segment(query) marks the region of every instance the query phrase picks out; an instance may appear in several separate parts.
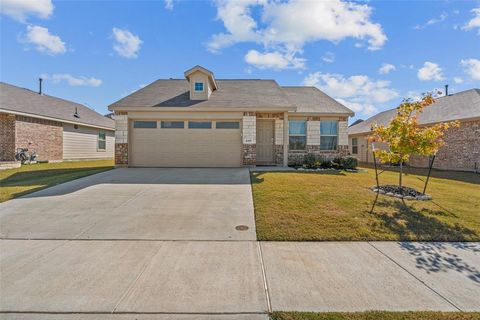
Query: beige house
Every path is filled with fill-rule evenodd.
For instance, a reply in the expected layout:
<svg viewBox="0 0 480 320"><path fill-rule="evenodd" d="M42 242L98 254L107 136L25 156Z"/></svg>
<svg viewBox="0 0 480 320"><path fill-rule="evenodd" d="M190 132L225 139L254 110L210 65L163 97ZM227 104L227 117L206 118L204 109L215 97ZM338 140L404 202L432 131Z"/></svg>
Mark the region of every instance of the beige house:
<svg viewBox="0 0 480 320"><path fill-rule="evenodd" d="M274 165L285 166L309 153L327 157L348 154L347 121L353 112L314 87L281 87L273 80L257 80L215 79L213 72L197 65L184 73L185 79L172 79L158 80L109 106L109 110L113 111L116 124L115 145L116 165L136 167L234 167L258 165Z"/></svg>
<svg viewBox="0 0 480 320"><path fill-rule="evenodd" d="M418 118L420 124L426 126L442 122L457 120L461 123L460 128L452 128L447 131L445 137L445 145L439 150L434 163L435 168L447 170L480 171L480 89L469 90L438 98L434 104L427 107L423 113ZM373 162L373 154L367 140L373 124L383 125L387 125L396 114L396 109L392 109L380 113L364 121L354 125L348 128L350 152L354 156L361 162ZM409 164L415 167L428 167L428 159L424 157L412 157ZM376 143L375 148L385 148L385 145Z"/></svg>
<svg viewBox="0 0 480 320"><path fill-rule="evenodd" d="M49 161L99 159L114 159L114 121L98 113L83 105L5 83L0 83L0 161L15 161L15 155L18 148L26 148L37 153L38 160Z"/></svg>

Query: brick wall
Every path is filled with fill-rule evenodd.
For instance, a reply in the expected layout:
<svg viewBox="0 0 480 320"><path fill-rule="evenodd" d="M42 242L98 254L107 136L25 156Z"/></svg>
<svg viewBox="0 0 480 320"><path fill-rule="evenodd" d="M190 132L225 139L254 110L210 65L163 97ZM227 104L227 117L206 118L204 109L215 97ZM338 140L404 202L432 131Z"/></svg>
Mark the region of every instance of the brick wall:
<svg viewBox="0 0 480 320"><path fill-rule="evenodd" d="M62 123L54 121L21 116L16 116L15 129L15 150L19 148L28 148L29 152L36 151L39 160L63 160L63 130Z"/></svg>
<svg viewBox="0 0 480 320"><path fill-rule="evenodd" d="M434 163L434 168L446 170L451 170L474 171L476 167L478 172L480 168L480 120L463 122L462 122L459 128L449 128L444 136L445 144L438 152ZM410 165L417 167L428 167L428 158L424 157L412 156L410 160Z"/></svg>
<svg viewBox="0 0 480 320"><path fill-rule="evenodd" d="M242 161L243 165L255 165L256 161L256 118L255 113L249 112L245 112L242 121L242 141L243 145L242 149Z"/></svg>
<svg viewBox="0 0 480 320"><path fill-rule="evenodd" d="M3 113L0 113L0 161L15 161L15 115Z"/></svg>
<svg viewBox="0 0 480 320"><path fill-rule="evenodd" d="M323 118L315 116L315 117L307 117L307 128L306 132L307 136L307 145L305 151L289 151L288 156L288 161L289 165L302 163L306 154L313 154L318 159L332 159L338 156L344 156L348 155L349 148L348 143L348 131L347 118L343 117L338 118L338 143L337 150L328 151L320 150L320 123ZM328 118L325 120L329 120L332 118Z"/></svg>
<svg viewBox="0 0 480 320"><path fill-rule="evenodd" d="M119 166L128 166L128 114L118 114L113 116L113 118L115 121L115 164Z"/></svg>
<svg viewBox="0 0 480 320"><path fill-rule="evenodd" d="M128 143L115 143L115 164L118 166L127 166L128 164Z"/></svg>

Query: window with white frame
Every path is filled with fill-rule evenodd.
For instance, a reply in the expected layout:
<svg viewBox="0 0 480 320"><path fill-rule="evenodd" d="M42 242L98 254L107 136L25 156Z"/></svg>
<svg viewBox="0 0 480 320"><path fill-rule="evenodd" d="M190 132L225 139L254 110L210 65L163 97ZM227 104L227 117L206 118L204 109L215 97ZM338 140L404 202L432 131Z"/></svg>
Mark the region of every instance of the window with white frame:
<svg viewBox="0 0 480 320"><path fill-rule="evenodd" d="M289 150L305 150L306 148L306 121L300 120L292 120L290 121L289 122Z"/></svg>
<svg viewBox="0 0 480 320"><path fill-rule="evenodd" d="M358 154L358 138L352 138L352 154Z"/></svg>
<svg viewBox="0 0 480 320"><path fill-rule="evenodd" d="M106 151L106 135L105 131L99 131L98 136L98 138L97 142L98 142L97 146L98 150L104 151L105 149Z"/></svg>
<svg viewBox="0 0 480 320"><path fill-rule="evenodd" d="M338 121L320 121L320 150L337 150L338 140Z"/></svg>
<svg viewBox="0 0 480 320"><path fill-rule="evenodd" d="M203 92L204 90L204 86L203 82L195 82L194 87L195 91L198 92Z"/></svg>

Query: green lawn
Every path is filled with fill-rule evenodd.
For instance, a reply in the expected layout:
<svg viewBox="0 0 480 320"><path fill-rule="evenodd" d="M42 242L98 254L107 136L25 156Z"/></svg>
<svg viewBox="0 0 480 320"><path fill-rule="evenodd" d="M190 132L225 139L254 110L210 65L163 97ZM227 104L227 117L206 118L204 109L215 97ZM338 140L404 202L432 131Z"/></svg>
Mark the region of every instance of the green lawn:
<svg viewBox="0 0 480 320"><path fill-rule="evenodd" d="M272 320L476 320L480 319L480 313L468 312L395 312L373 311L369 311L367 312L337 313L320 313L298 312L274 312L272 315Z"/></svg>
<svg viewBox="0 0 480 320"><path fill-rule="evenodd" d="M376 194L368 189L375 184L374 170L369 168L367 172L351 173L347 172L331 173L285 172L252 172L252 182L256 221L257 235L260 240L383 240L448 241L480 241L480 174L470 173L433 171L427 191L434 198L430 201L405 201L408 209L396 198L380 195L374 211L370 213ZM412 170L404 179L404 184L422 191L425 178L423 174L427 170ZM397 172L386 171L380 177L380 184L396 184L398 179Z"/></svg>
<svg viewBox="0 0 480 320"><path fill-rule="evenodd" d="M16 197L51 186L89 175L112 169L114 166L113 160L95 160L93 161L82 161L55 163L44 163L24 165L20 168L14 169L0 170L0 203Z"/></svg>

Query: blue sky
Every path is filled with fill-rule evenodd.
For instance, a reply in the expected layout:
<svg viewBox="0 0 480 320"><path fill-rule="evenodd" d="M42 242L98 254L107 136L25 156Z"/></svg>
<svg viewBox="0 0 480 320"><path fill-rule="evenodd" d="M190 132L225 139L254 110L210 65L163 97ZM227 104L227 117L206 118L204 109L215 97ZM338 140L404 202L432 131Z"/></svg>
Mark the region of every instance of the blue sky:
<svg viewBox="0 0 480 320"><path fill-rule="evenodd" d="M186 69L199 64L211 69L217 78L251 78L274 79L281 85L315 85L354 110L359 118L365 118L379 111L394 107L405 97L417 97L422 93L449 84L452 93L480 86L480 1L370 1L352 2L336 0L328 1L274 1L262 0L228 1L99 1L1 0L0 81L36 90L38 76L45 78L45 93L88 105L101 113L107 113L107 105L159 78L181 78Z"/></svg>

